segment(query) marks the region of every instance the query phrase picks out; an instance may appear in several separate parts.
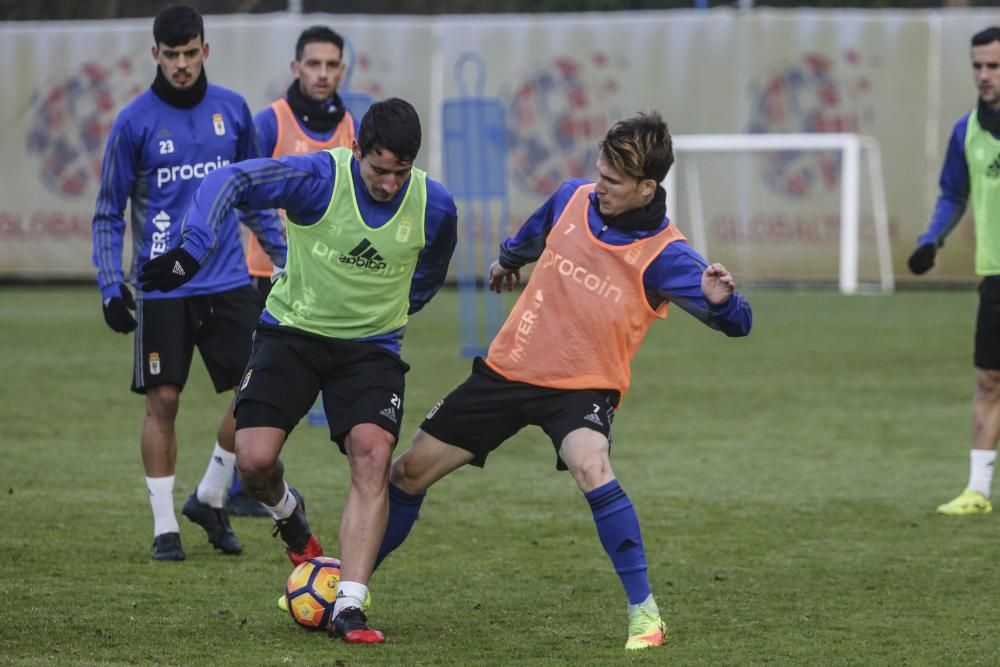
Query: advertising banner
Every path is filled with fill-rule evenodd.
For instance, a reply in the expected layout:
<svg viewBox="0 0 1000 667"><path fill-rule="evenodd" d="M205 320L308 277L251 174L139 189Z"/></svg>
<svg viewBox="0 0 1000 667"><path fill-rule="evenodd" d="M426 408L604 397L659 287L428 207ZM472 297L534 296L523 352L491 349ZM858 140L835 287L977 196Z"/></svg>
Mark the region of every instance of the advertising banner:
<svg viewBox="0 0 1000 667"><path fill-rule="evenodd" d="M242 93L254 113L283 94L291 78L289 66L299 32L312 24L326 24L350 38L350 90L379 99L397 95L415 104L423 123L423 147L416 163L444 183L444 103L464 96L454 73L459 59L473 57L482 64L483 88L475 93L505 105L506 181L503 229L511 233L565 178L593 178L598 142L614 121L644 109L660 110L674 134L855 132L875 137L881 146L895 273L906 280L905 260L926 224L937 195L937 179L951 127L977 100L968 56L970 35L1000 18L990 11L733 11L723 9L599 14L408 17L322 15L206 16L206 40L212 48L205 68L210 81ZM107 134L119 109L153 80L151 19L104 22L0 23L0 152L0 277L86 278L92 276L90 228ZM748 278L836 280L839 233L839 158L820 151L760 155L722 154L696 165L707 224L707 250L712 260L743 264ZM972 280L973 234L969 220L954 231L934 273L938 279ZM683 163L679 161L681 194L679 210L669 212L685 230ZM869 245L862 227L862 265Z"/></svg>

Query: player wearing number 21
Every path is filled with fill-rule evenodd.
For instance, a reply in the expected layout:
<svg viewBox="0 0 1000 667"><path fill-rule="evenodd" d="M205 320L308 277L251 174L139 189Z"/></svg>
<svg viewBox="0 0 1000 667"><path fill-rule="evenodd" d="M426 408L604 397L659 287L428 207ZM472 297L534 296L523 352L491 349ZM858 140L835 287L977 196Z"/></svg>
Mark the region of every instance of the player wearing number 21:
<svg viewBox="0 0 1000 667"><path fill-rule="evenodd" d="M352 148L340 147L315 153L247 161L217 169L203 181L186 216L181 246L166 258L184 263L212 256L218 219L237 205L254 209L283 208L287 211L288 263L272 289L255 331L250 359L239 389L235 406L237 466L244 489L271 512L290 559L297 565L324 552L306 521L302 498L285 481L279 456L288 436L322 391L330 437L347 457L351 475L339 530L340 579L329 633L349 643L382 643L383 633L368 627L364 612L368 581L385 526L388 507L387 472L403 418L404 375L410 367L399 356L409 315L421 309L442 286L456 242L457 210L448 190L413 165L421 145L421 125L413 106L395 97L372 104L364 116ZM151 261L140 274L162 290L180 289L188 277L159 272Z"/></svg>

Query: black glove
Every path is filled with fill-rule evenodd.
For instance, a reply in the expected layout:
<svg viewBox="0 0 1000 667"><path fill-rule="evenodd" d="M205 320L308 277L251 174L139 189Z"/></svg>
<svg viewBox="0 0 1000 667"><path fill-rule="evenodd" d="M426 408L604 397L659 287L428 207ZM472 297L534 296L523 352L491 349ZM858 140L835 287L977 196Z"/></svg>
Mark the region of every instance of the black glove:
<svg viewBox="0 0 1000 667"><path fill-rule="evenodd" d="M196 260L186 251L179 247L145 263L142 267L138 279L144 291L158 290L162 292L168 292L191 280L200 268Z"/></svg>
<svg viewBox="0 0 1000 667"><path fill-rule="evenodd" d="M114 331L120 333L130 333L136 328L137 324L135 319L130 310L136 310L136 305L133 296L125 284L121 282L119 286L121 296L112 297L104 301L103 306L104 319L109 327Z"/></svg>
<svg viewBox="0 0 1000 667"><path fill-rule="evenodd" d="M908 260L908 265L911 272L917 275L925 273L933 267L937 249L933 243L927 243L918 247L911 255Z"/></svg>

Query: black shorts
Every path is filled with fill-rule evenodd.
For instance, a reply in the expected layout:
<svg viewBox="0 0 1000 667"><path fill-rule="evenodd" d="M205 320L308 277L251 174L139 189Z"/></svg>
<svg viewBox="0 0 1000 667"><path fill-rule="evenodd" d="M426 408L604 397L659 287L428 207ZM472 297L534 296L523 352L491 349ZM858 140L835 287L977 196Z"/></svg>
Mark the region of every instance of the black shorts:
<svg viewBox="0 0 1000 667"><path fill-rule="evenodd" d="M564 438L571 432L580 428L588 428L602 433L610 442L614 412L620 400L618 392L611 390L568 390L547 388L508 380L496 373L477 356L470 377L430 410L420 428L430 435L446 443L465 449L475 456L471 464L482 467L489 453L529 424L540 426L550 438L557 453L556 468L564 471L567 467L557 455Z"/></svg>
<svg viewBox="0 0 1000 667"><path fill-rule="evenodd" d="M132 391L143 394L150 387L169 384L184 386L190 369L194 348L198 348L216 390L220 393L231 389L239 383L249 358L252 332L264 306L259 293L249 285L211 295L163 299L142 299L138 302Z"/></svg>
<svg viewBox="0 0 1000 667"><path fill-rule="evenodd" d="M344 450L344 439L354 426L365 423L375 424L398 438L403 416L404 377L410 368L398 355L373 343L326 338L287 327L261 323L255 332L250 360L237 394L236 403L237 429L260 426L271 426L290 432L310 408L321 390L331 438Z"/></svg>
<svg viewBox="0 0 1000 667"><path fill-rule="evenodd" d="M273 285L271 277L251 276L251 285L260 293L263 303L268 297Z"/></svg>
<svg viewBox="0 0 1000 667"><path fill-rule="evenodd" d="M986 276L980 284L978 289L980 298L977 318L975 340L974 363L976 368L987 370L1000 370L1000 276Z"/></svg>

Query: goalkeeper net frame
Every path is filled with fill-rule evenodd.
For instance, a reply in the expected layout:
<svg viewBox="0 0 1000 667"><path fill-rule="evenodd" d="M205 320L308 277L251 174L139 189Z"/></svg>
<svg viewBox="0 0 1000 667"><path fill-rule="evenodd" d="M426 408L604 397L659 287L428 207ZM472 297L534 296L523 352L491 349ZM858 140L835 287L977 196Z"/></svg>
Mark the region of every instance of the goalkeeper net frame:
<svg viewBox="0 0 1000 667"><path fill-rule="evenodd" d="M814 134L727 134L679 135L672 137L675 162L663 183L666 190L668 216L679 219L681 229L689 234L691 244L707 258L713 250L710 214L705 211L713 202L705 199L705 190L702 186L704 169L699 168L699 156L756 156L760 159L778 157L770 163L788 164L795 160L805 161L804 176L822 172L828 185L824 206L839 208L839 254L835 278L843 294L872 291L890 293L894 290L890 237L879 143L872 137L848 133ZM726 196L740 198L742 203L729 207L739 212L732 217L752 216L752 207L744 204L754 196L764 200L767 196L745 194L767 190L760 183L760 162L750 162L750 167L739 170L736 184L719 186L713 194L713 201ZM871 224L870 237L874 242L873 264L878 268L859 278L861 224ZM819 205L801 196L793 205L802 209L815 211ZM779 264L796 258L793 249L782 256L778 254L770 259ZM736 276L752 282L756 279L768 281L768 276L755 276L751 270L750 275ZM830 156L816 169L815 156ZM863 184L871 197L866 202L862 196ZM774 196L770 197L782 206L792 206ZM832 198L839 188L839 206ZM866 166L867 181L863 182L863 166ZM794 275L795 267L785 267ZM739 162L731 157L726 163ZM794 278L780 282L797 282Z"/></svg>

